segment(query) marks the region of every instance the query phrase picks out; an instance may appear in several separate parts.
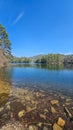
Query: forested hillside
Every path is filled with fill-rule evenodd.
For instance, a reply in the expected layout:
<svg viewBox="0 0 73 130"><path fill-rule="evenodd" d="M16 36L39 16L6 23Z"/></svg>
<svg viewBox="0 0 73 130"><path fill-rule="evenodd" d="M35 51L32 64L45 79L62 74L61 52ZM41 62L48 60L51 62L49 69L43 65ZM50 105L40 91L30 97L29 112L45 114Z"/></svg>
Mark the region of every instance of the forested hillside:
<svg viewBox="0 0 73 130"><path fill-rule="evenodd" d="M12 57L12 58L11 62L14 63L29 63L31 62L36 63L42 63L54 65L59 64L57 65L66 64L73 64L73 55L69 55L57 54L49 54L45 55L39 55L27 58L28 57Z"/></svg>
<svg viewBox="0 0 73 130"><path fill-rule="evenodd" d="M69 55L57 54L49 54L47 55L42 55L44 56L37 58L36 56L35 63L40 63L53 64L73 64L73 55Z"/></svg>

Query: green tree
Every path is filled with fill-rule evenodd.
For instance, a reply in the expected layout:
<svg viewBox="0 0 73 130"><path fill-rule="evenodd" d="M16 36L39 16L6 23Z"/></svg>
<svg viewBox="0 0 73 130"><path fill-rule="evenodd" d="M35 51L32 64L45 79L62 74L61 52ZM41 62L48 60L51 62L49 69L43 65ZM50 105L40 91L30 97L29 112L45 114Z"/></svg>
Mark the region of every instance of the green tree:
<svg viewBox="0 0 73 130"><path fill-rule="evenodd" d="M8 33L7 33L5 28L0 24L0 47L5 53L10 54L11 54L11 43L8 36Z"/></svg>

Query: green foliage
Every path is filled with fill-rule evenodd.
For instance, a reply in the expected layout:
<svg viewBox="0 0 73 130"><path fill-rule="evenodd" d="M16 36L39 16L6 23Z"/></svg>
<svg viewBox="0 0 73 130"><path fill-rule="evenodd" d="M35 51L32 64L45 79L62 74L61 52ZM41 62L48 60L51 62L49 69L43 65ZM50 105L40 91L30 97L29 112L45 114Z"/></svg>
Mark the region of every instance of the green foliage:
<svg viewBox="0 0 73 130"><path fill-rule="evenodd" d="M1 49L5 52L3 53L10 54L11 52L11 42L9 40L8 35L4 27L0 24L0 49Z"/></svg>
<svg viewBox="0 0 73 130"><path fill-rule="evenodd" d="M30 61L30 59L25 57L17 58L19 57L13 57L11 61L13 63L29 63Z"/></svg>
<svg viewBox="0 0 73 130"><path fill-rule="evenodd" d="M42 56L41 58L35 59L37 60L34 62L39 63L54 64L62 64L64 59L64 55L58 54L49 54L44 56Z"/></svg>
<svg viewBox="0 0 73 130"><path fill-rule="evenodd" d="M47 54L49 55L35 56L33 61L33 57L29 58L23 57L19 57L21 58L11 56L11 62L16 63L28 63L32 62L37 63L41 63L46 64L50 66L55 65L53 66L57 65L61 65L62 66L64 64L73 64L73 55L69 55L55 54Z"/></svg>

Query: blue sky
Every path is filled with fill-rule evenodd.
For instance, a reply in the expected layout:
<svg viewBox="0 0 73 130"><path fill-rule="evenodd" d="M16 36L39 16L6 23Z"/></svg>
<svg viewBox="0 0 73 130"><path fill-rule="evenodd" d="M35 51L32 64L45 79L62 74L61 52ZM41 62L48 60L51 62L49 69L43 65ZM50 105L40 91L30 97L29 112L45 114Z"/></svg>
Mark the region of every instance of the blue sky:
<svg viewBox="0 0 73 130"><path fill-rule="evenodd" d="M12 43L12 51L13 55L18 56L31 56L39 54L56 53L65 53L63 54L73 53L73 0L0 0L0 22L5 26L7 31L9 35L9 37Z"/></svg>

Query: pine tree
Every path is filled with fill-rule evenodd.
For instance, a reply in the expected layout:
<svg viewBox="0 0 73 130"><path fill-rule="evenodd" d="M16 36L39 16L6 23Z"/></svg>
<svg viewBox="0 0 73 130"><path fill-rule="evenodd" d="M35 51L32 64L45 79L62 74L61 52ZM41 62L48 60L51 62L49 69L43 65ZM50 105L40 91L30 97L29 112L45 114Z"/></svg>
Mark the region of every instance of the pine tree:
<svg viewBox="0 0 73 130"><path fill-rule="evenodd" d="M0 49L2 49L4 53L11 54L11 43L8 37L8 33L7 33L5 28L0 24Z"/></svg>

